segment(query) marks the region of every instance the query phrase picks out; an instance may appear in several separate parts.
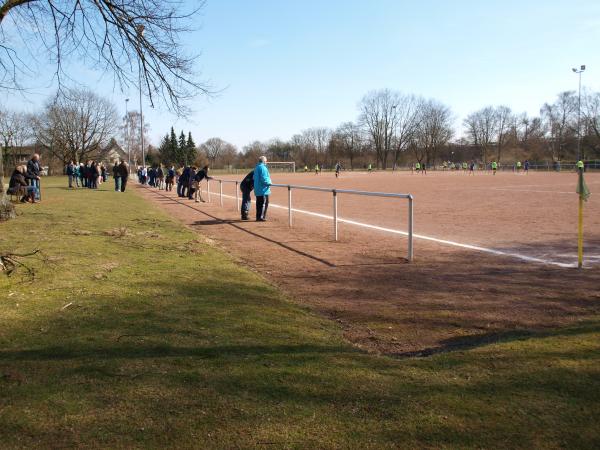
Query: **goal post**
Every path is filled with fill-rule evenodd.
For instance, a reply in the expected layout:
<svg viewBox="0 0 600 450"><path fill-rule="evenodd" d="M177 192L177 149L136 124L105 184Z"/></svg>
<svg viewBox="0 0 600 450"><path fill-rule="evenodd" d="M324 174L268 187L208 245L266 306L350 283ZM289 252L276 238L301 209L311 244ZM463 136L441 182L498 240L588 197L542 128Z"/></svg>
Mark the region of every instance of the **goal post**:
<svg viewBox="0 0 600 450"><path fill-rule="evenodd" d="M295 173L295 162L270 161L266 163L272 173L273 172L286 172Z"/></svg>

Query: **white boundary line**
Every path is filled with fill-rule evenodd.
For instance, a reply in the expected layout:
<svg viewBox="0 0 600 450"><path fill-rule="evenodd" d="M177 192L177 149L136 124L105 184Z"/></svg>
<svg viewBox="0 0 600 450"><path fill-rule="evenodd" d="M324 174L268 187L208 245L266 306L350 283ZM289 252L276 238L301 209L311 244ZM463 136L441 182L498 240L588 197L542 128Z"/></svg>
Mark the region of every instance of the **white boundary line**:
<svg viewBox="0 0 600 450"><path fill-rule="evenodd" d="M507 252L499 250L452 241L419 234L412 234L414 238L460 248L487 253L499 256L509 257L528 262L552 265L564 268L573 268L578 265L574 263L570 264L542 258L538 258L512 252ZM338 221L343 223L400 235L404 236L408 236L408 232L368 224L338 217ZM303 214L326 219L333 220L333 217L325 214L292 208L292 211ZM269 204L270 207L287 210L289 207L270 203ZM234 196L223 194L223 196L235 200ZM212 193L210 194L219 195L219 193Z"/></svg>

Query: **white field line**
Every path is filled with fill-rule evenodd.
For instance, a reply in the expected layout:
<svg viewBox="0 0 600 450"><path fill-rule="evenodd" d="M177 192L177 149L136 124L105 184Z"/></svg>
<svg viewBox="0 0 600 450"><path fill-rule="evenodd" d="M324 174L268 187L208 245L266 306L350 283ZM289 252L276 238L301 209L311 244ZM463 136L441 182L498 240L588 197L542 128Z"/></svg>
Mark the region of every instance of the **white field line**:
<svg viewBox="0 0 600 450"><path fill-rule="evenodd" d="M535 190L522 189L502 188L484 188L480 190L493 190L497 191L518 192L536 193L555 194L560 194L577 195L575 191L570 192L564 191L557 191Z"/></svg>
<svg viewBox="0 0 600 450"><path fill-rule="evenodd" d="M465 249L482 252L499 256L509 257L528 262L552 265L564 268L572 268L577 266L573 263L569 264L547 259L533 257L517 253L498 250L474 245L466 244L419 234L413 233L413 238ZM339 222L376 230L405 236L409 236L407 232L368 224L347 219L338 218ZM293 208L292 211L303 214L326 219L333 220L333 217L325 214ZM288 207L271 203L269 203L269 207L280 209L288 210ZM235 200L235 196L223 194L223 197L229 198ZM220 194L211 192L212 195L218 195Z"/></svg>

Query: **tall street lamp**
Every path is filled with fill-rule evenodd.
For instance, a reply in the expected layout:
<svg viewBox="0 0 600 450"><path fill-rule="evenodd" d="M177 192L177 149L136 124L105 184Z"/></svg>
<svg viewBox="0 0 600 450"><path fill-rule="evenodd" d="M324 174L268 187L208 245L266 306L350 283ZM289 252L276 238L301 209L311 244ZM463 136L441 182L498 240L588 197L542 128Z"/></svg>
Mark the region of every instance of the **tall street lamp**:
<svg viewBox="0 0 600 450"><path fill-rule="evenodd" d="M586 67L585 65L581 65L579 69L575 68L571 68L574 73L578 74L579 78L579 82L578 105L578 120L577 125L578 125L577 129L578 133L577 152L577 160L580 161L581 159L581 133L580 126L581 104L581 74L585 71Z"/></svg>
<svg viewBox="0 0 600 450"><path fill-rule="evenodd" d="M142 95L142 89L141 62L140 60L139 71L139 95L140 117L140 137L141 141L142 161L142 167L145 167L144 139L144 125L143 118ZM143 37L145 28L144 25L140 25L137 27L138 39L141 41ZM140 44L140 53L142 47Z"/></svg>
<svg viewBox="0 0 600 450"><path fill-rule="evenodd" d="M129 98L125 98L126 108L126 139L127 143L128 163L129 167L131 167L130 143L129 130L129 125L128 106Z"/></svg>

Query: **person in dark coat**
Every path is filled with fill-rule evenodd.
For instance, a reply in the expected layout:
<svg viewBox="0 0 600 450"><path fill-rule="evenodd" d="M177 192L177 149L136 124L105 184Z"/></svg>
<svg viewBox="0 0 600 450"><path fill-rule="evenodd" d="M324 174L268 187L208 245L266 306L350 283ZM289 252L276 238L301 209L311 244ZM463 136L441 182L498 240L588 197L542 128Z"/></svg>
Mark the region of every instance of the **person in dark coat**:
<svg viewBox="0 0 600 450"><path fill-rule="evenodd" d="M25 166L17 166L13 172L9 181L8 193L13 194L24 193L23 197L21 198L21 202L26 203L24 202L30 201L31 203L35 203L35 197L36 187L29 184L25 175L27 174Z"/></svg>
<svg viewBox="0 0 600 450"><path fill-rule="evenodd" d="M189 176L191 169L190 167L185 167L181 175L178 180L178 187L177 185L178 190L177 192L179 197L184 197L186 196L190 178Z"/></svg>
<svg viewBox="0 0 600 450"><path fill-rule="evenodd" d="M115 186L115 191L120 193L121 189L121 175L119 165L121 163L115 163L112 169Z"/></svg>
<svg viewBox="0 0 600 450"><path fill-rule="evenodd" d="M90 188L95 189L99 188L98 187L99 169L97 163L93 161L90 166L89 177L90 175Z"/></svg>
<svg viewBox="0 0 600 450"><path fill-rule="evenodd" d="M41 167L39 161L40 157L37 153L32 155L31 161L28 161L26 170L27 176L29 180L30 185L36 187L36 199L40 199L41 195L40 188L40 183Z"/></svg>
<svg viewBox="0 0 600 450"><path fill-rule="evenodd" d="M189 199L191 200L195 192L195 201L198 202L200 201L205 202L201 194L201 188L200 184L203 179L212 180L213 178L208 175L209 170L209 166L207 165L194 174L193 181L193 187L190 192Z"/></svg>
<svg viewBox="0 0 600 450"><path fill-rule="evenodd" d="M120 174L121 180L121 189L120 187L121 192L125 192L129 176L129 167L125 161L123 160L122 159L118 167L118 173Z"/></svg>
<svg viewBox="0 0 600 450"><path fill-rule="evenodd" d="M251 193L254 188L254 179L253 181L254 173L253 169L251 172L247 174L240 184L240 189L242 193L241 218L243 220L249 220L248 214L250 210L251 204Z"/></svg>

